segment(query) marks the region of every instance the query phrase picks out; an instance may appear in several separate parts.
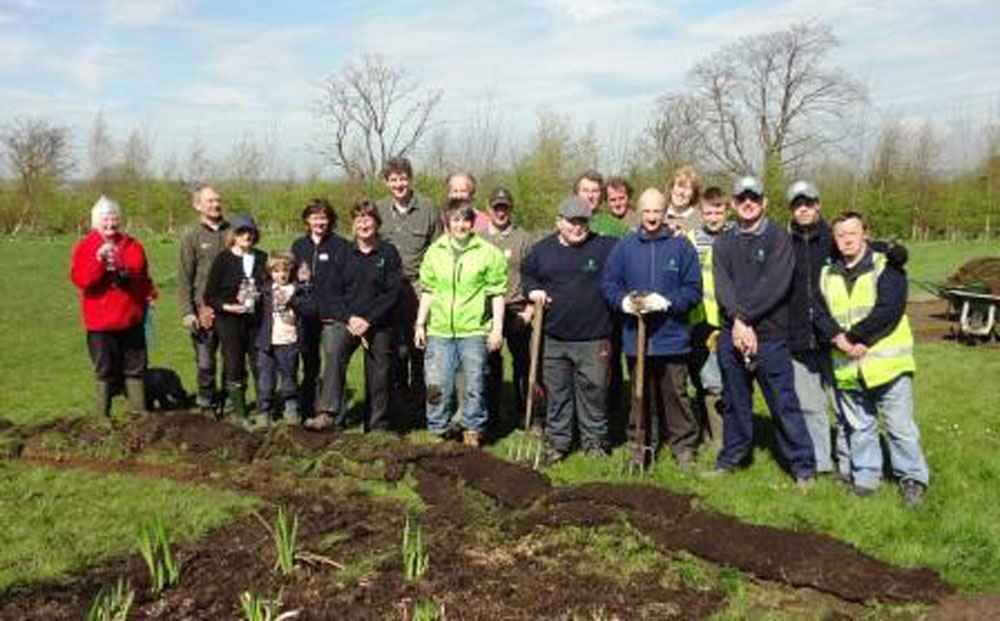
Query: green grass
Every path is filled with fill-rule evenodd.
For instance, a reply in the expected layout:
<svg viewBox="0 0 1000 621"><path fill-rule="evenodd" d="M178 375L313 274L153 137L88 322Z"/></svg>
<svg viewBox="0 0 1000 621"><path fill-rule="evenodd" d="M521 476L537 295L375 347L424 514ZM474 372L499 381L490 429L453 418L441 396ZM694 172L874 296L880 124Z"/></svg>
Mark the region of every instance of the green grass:
<svg viewBox="0 0 1000 621"><path fill-rule="evenodd" d="M18 584L64 576L68 571L110 556L135 552L139 532L137 527L151 515L159 515L181 543L224 523L237 514L246 512L257 503L255 499L202 486L184 485L169 481L118 475L100 475L77 470L59 470L35 467L19 462L0 461L0 521L4 526L0 531L0 592Z"/></svg>
<svg viewBox="0 0 1000 621"><path fill-rule="evenodd" d="M1000 257L1000 241L985 242L971 241L954 244L941 241L933 242L906 243L909 250L909 258L907 266L908 277L916 279L925 280L934 282L942 280L956 271L957 268L970 259L982 257Z"/></svg>

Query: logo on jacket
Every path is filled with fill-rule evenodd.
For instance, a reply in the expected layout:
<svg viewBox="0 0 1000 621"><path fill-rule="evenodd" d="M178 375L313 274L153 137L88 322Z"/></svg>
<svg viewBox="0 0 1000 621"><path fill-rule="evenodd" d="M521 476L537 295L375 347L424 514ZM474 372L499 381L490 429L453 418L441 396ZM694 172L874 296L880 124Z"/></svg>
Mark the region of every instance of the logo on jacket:
<svg viewBox="0 0 1000 621"><path fill-rule="evenodd" d="M673 272L679 271L679 267L678 262L676 257L670 257L666 263L665 270Z"/></svg>
<svg viewBox="0 0 1000 621"><path fill-rule="evenodd" d="M765 251L762 247L756 249L754 253L754 258L756 262L761 263L765 262Z"/></svg>
<svg viewBox="0 0 1000 621"><path fill-rule="evenodd" d="M583 272L594 272L599 271L599 267L596 260L592 258L588 258L585 262L583 266Z"/></svg>

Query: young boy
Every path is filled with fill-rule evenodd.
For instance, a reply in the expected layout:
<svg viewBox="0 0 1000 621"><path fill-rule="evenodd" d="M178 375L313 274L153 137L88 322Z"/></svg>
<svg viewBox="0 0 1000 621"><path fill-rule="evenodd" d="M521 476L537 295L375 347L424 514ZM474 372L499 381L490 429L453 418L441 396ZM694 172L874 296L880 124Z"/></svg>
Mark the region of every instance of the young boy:
<svg viewBox="0 0 1000 621"><path fill-rule="evenodd" d="M270 281L264 288L262 297L263 303L262 314L257 336L257 362L259 378L259 411L274 418L282 410L284 419L289 424L299 424L297 375L298 365L300 322L298 314L295 310L297 287L292 281L293 257L290 253L277 252L272 255L267 264ZM274 398L277 391L280 398Z"/></svg>

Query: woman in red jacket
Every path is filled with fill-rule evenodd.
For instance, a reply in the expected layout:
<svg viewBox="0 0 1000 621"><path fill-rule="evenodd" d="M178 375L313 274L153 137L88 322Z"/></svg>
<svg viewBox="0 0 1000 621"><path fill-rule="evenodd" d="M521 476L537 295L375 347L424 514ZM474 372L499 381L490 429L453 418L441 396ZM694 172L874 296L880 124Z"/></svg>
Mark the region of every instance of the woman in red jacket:
<svg viewBox="0 0 1000 621"><path fill-rule="evenodd" d="M143 318L147 306L156 296L156 290L149 276L147 260L141 243L120 231L122 216L120 205L102 195L91 209L91 232L75 246L72 257L71 278L80 291L80 297L89 353L95 369L96 385L96 412L110 419L111 392L124 383L129 408L134 414L145 411L143 378L147 362Z"/></svg>

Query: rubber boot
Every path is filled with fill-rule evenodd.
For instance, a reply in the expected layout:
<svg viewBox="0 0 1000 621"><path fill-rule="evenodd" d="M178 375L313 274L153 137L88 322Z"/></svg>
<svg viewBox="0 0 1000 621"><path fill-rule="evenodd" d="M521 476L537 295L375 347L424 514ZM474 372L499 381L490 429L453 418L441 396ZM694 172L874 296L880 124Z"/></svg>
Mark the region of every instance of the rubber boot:
<svg viewBox="0 0 1000 621"><path fill-rule="evenodd" d="M126 378L125 383L125 387L128 406L130 413L134 416L143 416L146 412L145 391L144 380L141 378Z"/></svg>
<svg viewBox="0 0 1000 621"><path fill-rule="evenodd" d="M97 380L95 383L95 413L98 418L102 418L111 421L111 414L112 388L110 383L105 381Z"/></svg>
<svg viewBox="0 0 1000 621"><path fill-rule="evenodd" d="M235 423L248 427L250 422L249 419L249 413L246 402L245 388L241 387L230 387L227 389L228 401L232 408L232 414Z"/></svg>

